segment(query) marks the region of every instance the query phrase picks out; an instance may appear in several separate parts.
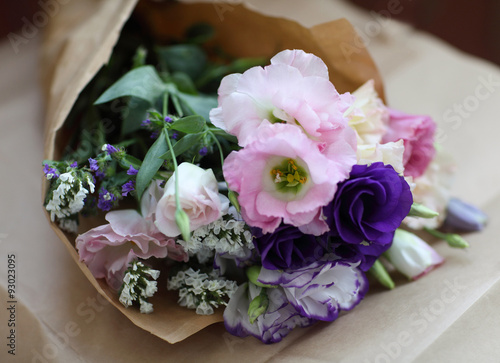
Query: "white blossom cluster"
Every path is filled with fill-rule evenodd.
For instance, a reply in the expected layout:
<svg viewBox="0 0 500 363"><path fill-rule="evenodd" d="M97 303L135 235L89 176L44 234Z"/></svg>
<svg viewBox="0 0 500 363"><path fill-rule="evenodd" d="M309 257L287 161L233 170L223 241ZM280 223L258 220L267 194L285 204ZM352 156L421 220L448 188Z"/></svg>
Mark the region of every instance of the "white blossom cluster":
<svg viewBox="0 0 500 363"><path fill-rule="evenodd" d="M229 215L227 215L209 224L196 229L193 233L191 238L188 242L181 240L176 241L183 246L186 251L191 254L196 254L200 263L206 263L210 257L213 257L213 252L220 254L228 254L239 257L245 256L248 250L254 248L251 232L247 229L244 221L236 220Z"/></svg>
<svg viewBox="0 0 500 363"><path fill-rule="evenodd" d="M157 282L149 280L151 279L155 280L159 277L160 271L152 269L144 265L143 263L136 260L132 262L132 266L127 270L123 279L123 284L121 288L119 300L125 307L131 306L135 302L140 303L140 312L148 314L153 312L153 305L147 301L147 298L152 297L157 290Z"/></svg>
<svg viewBox="0 0 500 363"><path fill-rule="evenodd" d="M213 307L217 308L221 305L225 306L237 287L237 283L226 279L213 270L208 274L190 268L184 271L180 271L174 276L169 278L167 288L170 290L179 290L179 305L192 309L196 309L196 313L200 315L209 315L214 313Z"/></svg>
<svg viewBox="0 0 500 363"><path fill-rule="evenodd" d="M56 182L57 187L53 190L52 195L46 206L46 210L50 212L51 220L54 221L55 217L64 218L77 213L83 208L85 199L89 191L88 189L84 188L83 181L85 181L92 194L94 192L95 186L91 178L91 176L88 172L83 178L77 176L75 171L70 171L60 175Z"/></svg>
<svg viewBox="0 0 500 363"><path fill-rule="evenodd" d="M77 221L73 219L63 218L64 219L59 219L58 224L61 229L67 232L73 233L76 234L78 233L78 223Z"/></svg>

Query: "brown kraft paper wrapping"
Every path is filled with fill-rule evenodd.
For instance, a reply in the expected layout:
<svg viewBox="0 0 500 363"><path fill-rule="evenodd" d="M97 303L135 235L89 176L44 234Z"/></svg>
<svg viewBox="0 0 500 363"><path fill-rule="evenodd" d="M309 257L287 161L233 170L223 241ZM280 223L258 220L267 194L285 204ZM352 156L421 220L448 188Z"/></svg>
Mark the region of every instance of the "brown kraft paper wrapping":
<svg viewBox="0 0 500 363"><path fill-rule="evenodd" d="M264 56L269 58L283 49L302 49L315 54L323 59L329 68L330 78L339 92L353 91L369 79L374 79L379 94L383 96L383 88L380 76L366 49L359 47L359 40L349 21L342 19L306 28L291 20L265 16L248 9L244 5L231 6L231 12L222 12L215 3L186 5L168 2L164 3L144 1L137 4L137 0L109 1L83 0L66 4L52 21L44 40L42 57L42 71L46 96L46 120L45 159L59 159L65 146L63 137L58 133L82 90L109 59L124 24L134 11L159 43L171 36L180 36L188 25L201 21L211 24L216 30L215 42L228 53L235 56ZM118 296L101 280L96 280L85 265L79 261L79 256L74 247L75 236L64 233L55 223L50 224L66 246L74 260L99 292L136 325L171 343L179 342L211 324L222 321L222 309L210 316L199 316L194 311L178 306L176 293L170 293L160 290L151 301L154 305L154 312L149 315L139 313L138 309L126 309L118 300Z"/></svg>

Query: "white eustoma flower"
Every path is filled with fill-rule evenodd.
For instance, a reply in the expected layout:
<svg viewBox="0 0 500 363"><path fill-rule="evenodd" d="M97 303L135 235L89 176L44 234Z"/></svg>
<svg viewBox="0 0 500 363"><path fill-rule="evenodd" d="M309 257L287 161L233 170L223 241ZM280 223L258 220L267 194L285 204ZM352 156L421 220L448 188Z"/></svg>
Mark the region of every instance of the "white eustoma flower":
<svg viewBox="0 0 500 363"><path fill-rule="evenodd" d="M381 142L382 138L386 131L389 118L389 112L378 95L374 87L374 81L370 80L352 93L355 98L352 110L348 115L349 119L349 125L356 131L358 138L358 145L369 144L376 144Z"/></svg>
<svg viewBox="0 0 500 363"><path fill-rule="evenodd" d="M395 233L392 245L384 254L395 268L410 279L415 280L423 276L437 266L443 263L444 259L430 246L420 238L414 234L398 228Z"/></svg>
<svg viewBox="0 0 500 363"><path fill-rule="evenodd" d="M387 165L390 164L398 174L402 175L404 172L403 156L404 152L404 143L402 139L396 142L391 142L384 144L372 144L358 145L357 154L358 164L363 165L368 165L375 162L382 162Z"/></svg>

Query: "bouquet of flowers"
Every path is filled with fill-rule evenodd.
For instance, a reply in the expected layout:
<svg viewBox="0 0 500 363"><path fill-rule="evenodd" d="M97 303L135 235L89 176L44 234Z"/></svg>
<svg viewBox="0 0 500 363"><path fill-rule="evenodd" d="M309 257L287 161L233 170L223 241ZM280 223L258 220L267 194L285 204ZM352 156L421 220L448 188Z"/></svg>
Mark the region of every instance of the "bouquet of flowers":
<svg viewBox="0 0 500 363"><path fill-rule="evenodd" d="M204 316L222 309L226 330L237 336L251 335L266 343L278 342L295 328L337 319L341 312L353 309L364 297L371 282L394 288L389 271L397 270L413 280L423 276L444 261L414 230L421 230L446 241L454 247L468 247L455 228L479 230L487 220L480 211L448 195L454 163L434 141L435 123L427 116L411 115L386 107L371 80L352 92L339 93L322 58L299 49L281 50L271 58L237 58L203 45L214 31L205 24L195 24L181 43L160 47L137 46L127 60L113 58L109 66L87 89L94 106L77 109L71 117L81 119L83 131L75 134L73 144L60 160L44 160L44 173L49 182L44 205L51 218L63 230L77 235L75 245L80 259L95 277L104 280L125 307L154 314L153 297L159 290L175 291L179 305ZM82 231L81 220L103 214L107 223ZM102 116L111 115L109 125L103 122Z"/></svg>

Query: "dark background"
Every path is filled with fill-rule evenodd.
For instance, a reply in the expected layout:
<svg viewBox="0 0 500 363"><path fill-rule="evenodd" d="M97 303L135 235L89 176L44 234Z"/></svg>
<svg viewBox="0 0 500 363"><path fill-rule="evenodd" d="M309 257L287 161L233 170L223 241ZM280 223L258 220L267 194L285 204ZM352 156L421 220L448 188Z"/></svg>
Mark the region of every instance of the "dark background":
<svg viewBox="0 0 500 363"><path fill-rule="evenodd" d="M403 10L398 14L390 16L406 22L417 28L433 34L464 51L491 61L500 65L500 0L478 0L474 1L466 0L345 0L365 9L372 10L383 14L393 3L399 3ZM40 3L50 3L58 0L3 0L0 6L0 37L4 39L10 32L17 31L24 25L23 17L31 21L34 14L40 10Z"/></svg>

